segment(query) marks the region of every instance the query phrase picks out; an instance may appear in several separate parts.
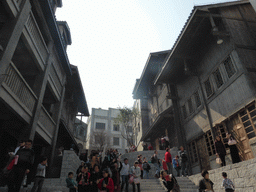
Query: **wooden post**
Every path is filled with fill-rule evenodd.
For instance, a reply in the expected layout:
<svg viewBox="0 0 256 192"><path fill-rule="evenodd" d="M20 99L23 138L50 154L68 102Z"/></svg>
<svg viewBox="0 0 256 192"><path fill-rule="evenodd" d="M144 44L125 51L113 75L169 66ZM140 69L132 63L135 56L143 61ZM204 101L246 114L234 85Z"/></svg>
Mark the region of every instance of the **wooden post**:
<svg viewBox="0 0 256 192"><path fill-rule="evenodd" d="M38 87L38 88L35 93L37 95L38 99L34 111L31 123L27 130L29 137L29 139L33 140L35 135L37 125L40 117L40 113L42 109L42 105L46 88L49 74L52 63L52 56L53 42L50 42L49 47L50 55L49 53L48 58L44 73L41 75L39 77L38 82L39 80Z"/></svg>
<svg viewBox="0 0 256 192"><path fill-rule="evenodd" d="M61 97L60 104L59 102L59 107L57 117L56 126L54 134L52 141L52 150L50 160L50 166L51 168L53 163L55 152L57 141L59 128L61 115L64 101L65 95L65 87L64 85L63 87ZM65 85L65 83L63 84Z"/></svg>
<svg viewBox="0 0 256 192"><path fill-rule="evenodd" d="M1 47L0 54L0 83L1 85L4 78L2 78L5 74L6 70L10 63L15 51L21 35L31 10L31 6L29 0L23 0L21 7L20 5L21 10L17 16L17 17L6 23L4 28L1 30L0 43Z"/></svg>

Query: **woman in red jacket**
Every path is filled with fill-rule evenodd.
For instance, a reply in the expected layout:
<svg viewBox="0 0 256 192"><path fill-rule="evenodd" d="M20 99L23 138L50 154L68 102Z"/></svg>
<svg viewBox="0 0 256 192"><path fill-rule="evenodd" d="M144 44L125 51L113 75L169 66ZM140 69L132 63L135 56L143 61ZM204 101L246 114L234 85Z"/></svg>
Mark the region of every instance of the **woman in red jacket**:
<svg viewBox="0 0 256 192"><path fill-rule="evenodd" d="M114 183L112 179L112 178L109 177L109 174L108 169L104 169L102 173L104 178L100 180L100 182L98 184L98 188L99 188L101 192L114 192Z"/></svg>

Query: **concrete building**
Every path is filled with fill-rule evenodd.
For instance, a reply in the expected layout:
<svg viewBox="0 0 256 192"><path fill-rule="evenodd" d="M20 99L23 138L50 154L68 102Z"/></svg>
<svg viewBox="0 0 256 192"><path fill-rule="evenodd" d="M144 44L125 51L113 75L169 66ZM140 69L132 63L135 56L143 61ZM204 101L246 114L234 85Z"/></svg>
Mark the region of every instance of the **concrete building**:
<svg viewBox="0 0 256 192"><path fill-rule="evenodd" d="M65 21L57 22L55 16L55 12L57 8L62 6L62 0L52 0L48 1L36 0L31 1L27 0L4 0L0 2L0 110L0 165L4 165L5 157L8 151L16 147L18 140L25 139L30 139L34 140L35 164L41 154L48 157L50 170L47 177L59 175L60 167L62 165L57 163L59 148L70 149L71 145L78 151L78 146L73 134L76 114L79 112L85 116L89 116L89 113L82 85L77 67L69 63L68 57L66 51L67 45L71 45L71 35L68 25Z"/></svg>
<svg viewBox="0 0 256 192"><path fill-rule="evenodd" d="M183 145L189 152L192 173L197 173L204 169L211 169L220 167L215 163L216 155L215 157L214 138L218 134L225 143L225 135L227 131L235 137L238 142L239 153L242 160L247 160L255 157L256 128L255 126L256 112L255 97L256 93L255 78L255 57L256 37L254 32L256 20L256 13L249 1L245 0L225 3L200 6L196 6L193 10L172 49L168 51L156 53L151 53L141 77L134 90L134 99L148 98L148 114L150 126L140 139L143 141L149 141L155 144L156 149L158 143L157 138L163 134L167 133L171 141L171 146L178 146ZM229 151L227 147L227 158L228 164L231 163Z"/></svg>
<svg viewBox="0 0 256 192"><path fill-rule="evenodd" d="M92 112L90 117L88 118L87 125L88 123L87 135L89 139L86 145L88 147L86 147L89 151L94 150L96 150L102 147L101 144L103 145L107 144L107 148L119 149L118 150L119 152L123 154L128 147L127 146L127 140L125 140L122 136L123 133L124 135L124 131L123 127L115 122L115 118L117 117L119 113L119 109L110 108L106 110L100 108L96 109L97 108L92 108Z"/></svg>

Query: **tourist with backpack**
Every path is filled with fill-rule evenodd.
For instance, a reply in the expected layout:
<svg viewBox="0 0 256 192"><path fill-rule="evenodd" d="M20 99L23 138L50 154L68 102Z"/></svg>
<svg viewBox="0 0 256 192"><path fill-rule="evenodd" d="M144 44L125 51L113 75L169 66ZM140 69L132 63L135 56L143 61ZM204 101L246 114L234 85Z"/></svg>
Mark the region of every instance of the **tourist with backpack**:
<svg viewBox="0 0 256 192"><path fill-rule="evenodd" d="M146 157L144 157L143 162L143 178L145 179L149 179L149 171L151 168L149 164L146 160Z"/></svg>
<svg viewBox="0 0 256 192"><path fill-rule="evenodd" d="M186 150L185 151L183 146L181 146L180 148L179 155L180 159L181 157L181 165L182 173L182 177L187 175L188 177L188 170L187 172L188 162L188 158Z"/></svg>
<svg viewBox="0 0 256 192"><path fill-rule="evenodd" d="M151 163L154 164L155 168L156 167L155 177L158 178L159 178L160 170L160 161L158 161L162 159L158 159L158 155L157 157L158 153L156 149L154 152L154 154L151 158Z"/></svg>

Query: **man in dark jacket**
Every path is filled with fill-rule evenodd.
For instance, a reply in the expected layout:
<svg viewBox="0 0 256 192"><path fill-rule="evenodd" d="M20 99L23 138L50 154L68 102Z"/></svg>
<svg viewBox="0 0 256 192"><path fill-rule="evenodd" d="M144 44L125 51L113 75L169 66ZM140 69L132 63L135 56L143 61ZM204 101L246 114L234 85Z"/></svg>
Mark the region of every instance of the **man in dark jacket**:
<svg viewBox="0 0 256 192"><path fill-rule="evenodd" d="M20 149L20 150L15 154L19 156L17 165L14 166L11 172L9 181L7 185L8 185L9 192L19 192L24 176L29 173L32 167L34 160L34 153L32 149L31 150L32 145L32 141L31 140L27 140L29 141L26 141L25 148Z"/></svg>

